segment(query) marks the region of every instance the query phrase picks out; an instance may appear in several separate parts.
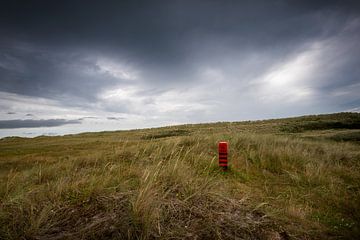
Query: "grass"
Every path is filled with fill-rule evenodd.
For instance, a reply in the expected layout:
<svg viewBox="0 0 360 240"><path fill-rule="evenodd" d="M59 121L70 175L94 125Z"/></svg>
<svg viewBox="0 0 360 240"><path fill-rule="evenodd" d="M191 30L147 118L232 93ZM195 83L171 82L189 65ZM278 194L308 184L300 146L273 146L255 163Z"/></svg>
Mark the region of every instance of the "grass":
<svg viewBox="0 0 360 240"><path fill-rule="evenodd" d="M360 162L359 131L360 114L352 113L335 114L261 121L186 125L142 130L90 133L58 137L6 138L0 140L0 239L228 239L358 239L360 235ZM217 143L220 139L230 142L230 170L223 173L217 166Z"/></svg>

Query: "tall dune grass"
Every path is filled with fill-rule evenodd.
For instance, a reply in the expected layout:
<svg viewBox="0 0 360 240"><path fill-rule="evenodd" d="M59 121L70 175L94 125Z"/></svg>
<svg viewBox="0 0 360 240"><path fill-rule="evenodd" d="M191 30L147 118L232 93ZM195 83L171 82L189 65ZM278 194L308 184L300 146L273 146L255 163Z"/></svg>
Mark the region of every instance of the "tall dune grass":
<svg viewBox="0 0 360 240"><path fill-rule="evenodd" d="M288 125L294 120L274 120L267 122L223 123L185 126L132 131L87 134L59 137L42 137L31 139L0 139L0 239L171 239L309 239L342 238L355 239L360 236L360 147L356 141L337 141L324 137L323 131L312 131L312 138L304 136L310 132L284 133L279 126ZM225 173L218 168L216 142L227 139L230 143L230 169ZM331 130L335 136L338 130Z"/></svg>

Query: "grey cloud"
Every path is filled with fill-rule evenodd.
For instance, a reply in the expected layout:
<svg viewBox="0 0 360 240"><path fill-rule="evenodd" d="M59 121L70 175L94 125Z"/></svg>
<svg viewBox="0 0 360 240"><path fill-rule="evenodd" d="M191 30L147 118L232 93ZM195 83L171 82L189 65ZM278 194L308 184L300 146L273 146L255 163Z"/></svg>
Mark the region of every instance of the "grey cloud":
<svg viewBox="0 0 360 240"><path fill-rule="evenodd" d="M173 66L176 72L180 63L191 68L192 47L198 47L212 39L217 40L221 43L243 46L254 46L262 48L285 47L284 43L288 42L292 43L327 33L332 26L341 24L347 17L353 15L354 3L349 1L347 5L332 1L313 4L307 4L303 1L278 1L274 3L267 1L156 1L149 3L136 3L129 1L109 1L105 3L97 3L87 4L85 8L82 1L63 1L58 5L44 1L26 2L21 5L9 3L3 7L2 22L9 36L22 33L23 39L39 42L52 47L61 45L61 51L73 51L72 46L98 49L116 55L120 53L130 58L135 56L142 63L152 69L161 67L164 62L169 67ZM334 17L330 14L339 12L343 14L337 14L335 23L327 23L321 20ZM64 45L71 48L66 49Z"/></svg>
<svg viewBox="0 0 360 240"><path fill-rule="evenodd" d="M96 100L96 93L102 89L112 85L121 83L121 80L117 79L99 71L94 61L89 60L86 56L79 55L66 52L62 53L51 51L40 50L35 48L25 52L21 49L15 48L6 51L5 55L11 55L24 65L24 70L19 71L13 68L0 67L0 74L2 77L0 90L24 95L45 97L65 101L66 98L73 106L80 103L76 100L81 100L80 105L84 104L87 101L92 101Z"/></svg>
<svg viewBox="0 0 360 240"><path fill-rule="evenodd" d="M77 119L80 121L88 119L98 119L98 117L94 117L90 116L88 117L84 117Z"/></svg>
<svg viewBox="0 0 360 240"><path fill-rule="evenodd" d="M7 112L8 115L13 115L17 113L14 112Z"/></svg>
<svg viewBox="0 0 360 240"><path fill-rule="evenodd" d="M357 15L355 10L356 1L346 1L341 4L336 1L317 2L313 5L306 1L279 1L275 2L263 1L157 1L149 3L136 3L129 1L109 1L105 3L94 3L84 6L81 1L63 1L58 5L47 2L37 1L38 2L4 5L1 19L4 35L31 42L36 42L48 47L43 48L51 53L45 60L37 59L42 70L50 69L43 73L36 71L39 76L35 79L45 79L45 81L60 81L48 79L57 76L54 64L61 63L64 59L55 59L51 54L58 51L64 53L64 57L70 59L73 52L93 52L117 57L121 56L139 65L146 73L147 78L154 82L176 83L190 79L196 65L203 61L205 56L206 60L222 61L222 56L227 53L223 46L228 46L230 51L235 51L241 54L251 51L271 51L273 57L286 56L287 52L296 50L302 43L331 35L350 18ZM69 75L61 76L69 79L69 89L73 78L83 78L70 71ZM22 53L18 53L27 64L30 60ZM81 89L74 87L82 95ZM49 56L54 63L48 62ZM37 66L30 66L35 70ZM209 55L213 56L210 60Z"/></svg>
<svg viewBox="0 0 360 240"><path fill-rule="evenodd" d="M5 129L24 128L28 128L49 127L53 127L60 126L68 124L80 124L81 122L77 120L54 119L31 120L26 120L17 119L13 120L0 120L0 129Z"/></svg>
<svg viewBox="0 0 360 240"><path fill-rule="evenodd" d="M108 120L114 120L119 121L127 118L121 117L107 117Z"/></svg>

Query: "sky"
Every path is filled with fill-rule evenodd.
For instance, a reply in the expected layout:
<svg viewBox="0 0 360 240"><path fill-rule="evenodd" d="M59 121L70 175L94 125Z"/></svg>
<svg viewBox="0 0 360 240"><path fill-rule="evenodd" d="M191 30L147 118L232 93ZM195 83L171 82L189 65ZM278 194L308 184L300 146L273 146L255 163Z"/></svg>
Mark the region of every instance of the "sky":
<svg viewBox="0 0 360 240"><path fill-rule="evenodd" d="M116 130L154 127L190 123L251 120L348 111L360 111L360 4L355 1L334 1L256 0L246 1L216 0L86 1L11 0L2 2L0 10L0 137L13 136L33 137L40 135L59 135L93 131Z"/></svg>

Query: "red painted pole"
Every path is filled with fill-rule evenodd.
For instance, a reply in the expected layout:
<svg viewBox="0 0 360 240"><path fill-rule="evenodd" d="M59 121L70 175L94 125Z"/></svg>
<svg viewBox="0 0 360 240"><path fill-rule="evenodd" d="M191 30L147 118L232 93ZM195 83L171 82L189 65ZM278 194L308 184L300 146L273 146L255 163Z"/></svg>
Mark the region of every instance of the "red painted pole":
<svg viewBox="0 0 360 240"><path fill-rule="evenodd" d="M219 161L219 167L222 167L225 172L228 168L228 142L222 141L218 143Z"/></svg>

